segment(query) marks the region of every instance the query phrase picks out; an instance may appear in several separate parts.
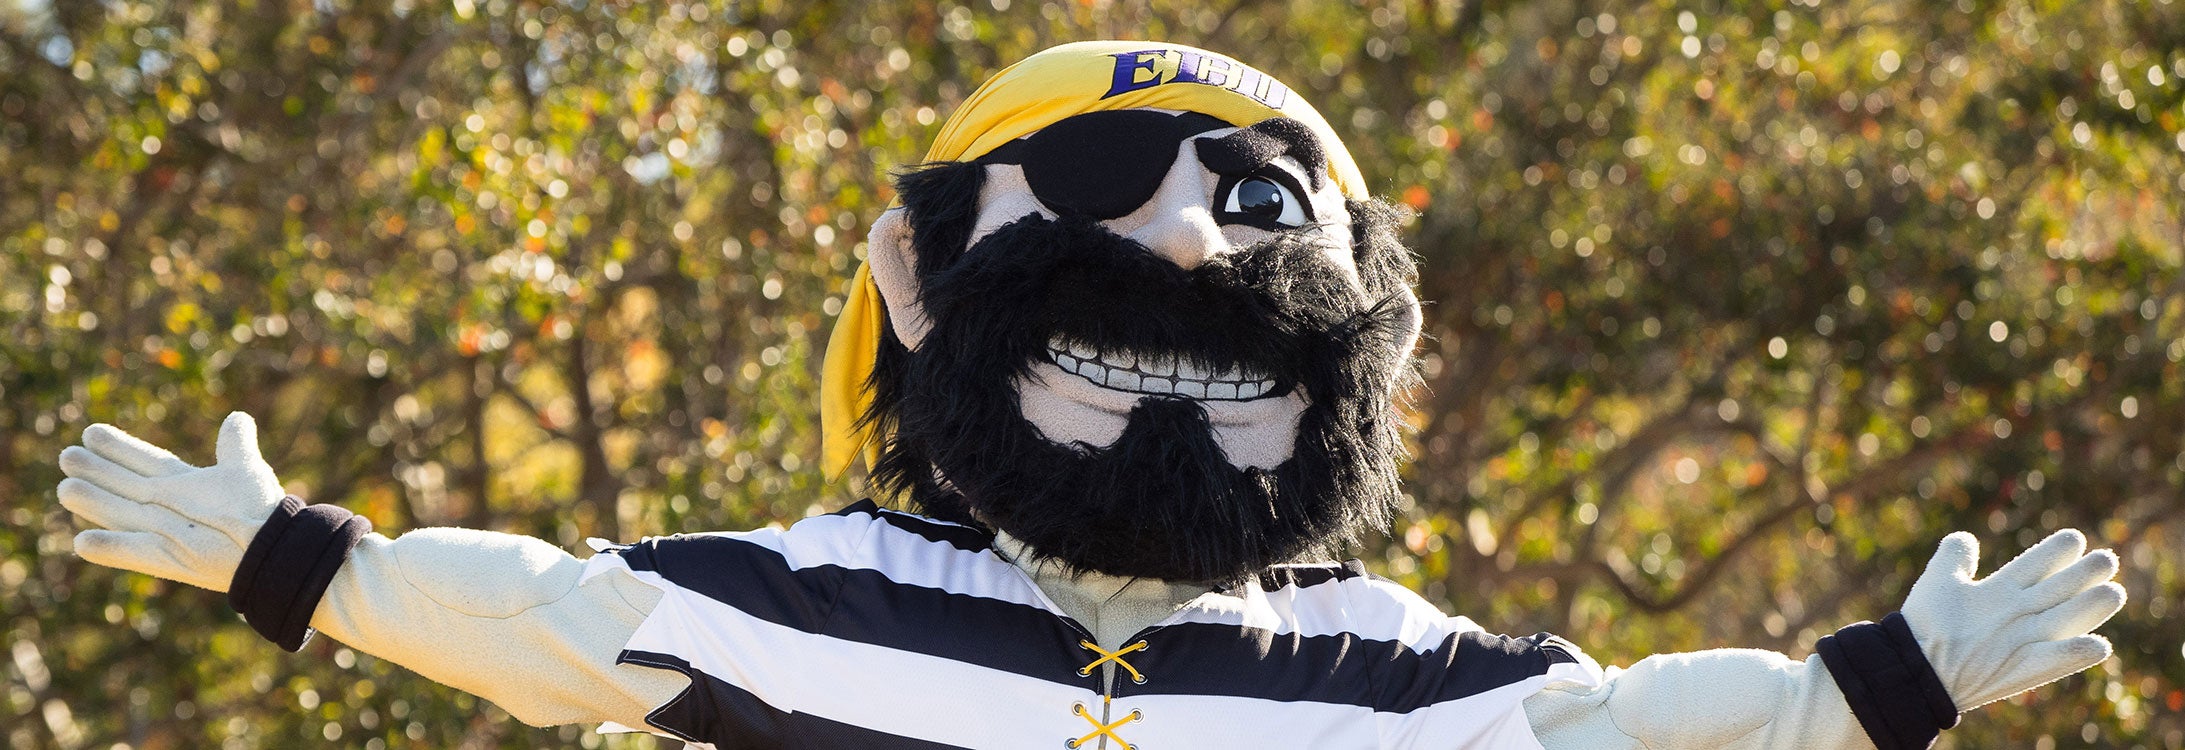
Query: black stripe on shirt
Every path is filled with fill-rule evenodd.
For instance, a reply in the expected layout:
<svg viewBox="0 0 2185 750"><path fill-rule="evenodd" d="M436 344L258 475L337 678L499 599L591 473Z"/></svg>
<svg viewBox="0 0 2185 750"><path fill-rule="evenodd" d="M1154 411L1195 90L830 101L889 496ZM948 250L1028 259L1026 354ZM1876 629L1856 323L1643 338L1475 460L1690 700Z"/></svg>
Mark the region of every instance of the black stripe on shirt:
<svg viewBox="0 0 2185 750"><path fill-rule="evenodd" d="M977 552L991 549L993 542L993 534L979 529L879 507L873 500L864 499L831 514L839 516L868 515L899 529L936 543L945 543L965 551Z"/></svg>
<svg viewBox="0 0 2185 750"><path fill-rule="evenodd" d="M1581 662L1573 652L1577 646L1543 631L1525 639L1538 645L1549 666L1562 663L1577 664Z"/></svg>
<svg viewBox="0 0 2185 750"><path fill-rule="evenodd" d="M1359 560L1352 560L1339 564L1283 565L1270 568L1259 575L1261 587L1264 591L1272 592L1287 588L1305 588L1357 578L1370 577Z"/></svg>
<svg viewBox="0 0 2185 750"><path fill-rule="evenodd" d="M1182 623L1165 626L1144 637L1149 647L1127 658L1148 680L1142 685L1119 683L1117 694L1216 695L1363 706L1380 712L1403 713L1475 695L1541 675L1554 663L1576 661L1559 648L1541 646L1547 635L1513 638L1474 631L1452 634L1431 650L1421 653L1399 642L1363 638L1351 633L1324 635L1279 634L1269 630L1236 625L1205 623Z"/></svg>
<svg viewBox="0 0 2185 750"><path fill-rule="evenodd" d="M792 571L783 557L772 549L731 536L691 536L650 539L621 553L632 570L654 571L672 584L768 622L806 632L957 661L1082 688L1097 688L1098 675L1078 676L1077 669L1096 657L1076 644L1087 636L1070 620L1042 609L1006 601L896 582L878 570L845 568L831 563Z"/></svg>
<svg viewBox="0 0 2185 750"><path fill-rule="evenodd" d="M626 649L617 659L617 664L633 664L681 672L691 678L691 687L645 716L648 724L688 742L709 743L723 750L769 750L784 748L947 750L955 747L858 727L807 713L784 711L768 704L750 692L694 668L685 660L671 655Z"/></svg>
<svg viewBox="0 0 2185 750"><path fill-rule="evenodd" d="M779 552L734 536L702 535L650 539L620 552L632 569L656 572L670 583L767 622L810 633L971 664L1074 687L1098 690L1100 674L1081 677L1075 671L1096 657L1076 644L1089 636L1074 621L1040 607L897 582L880 571L827 564L792 571ZM1204 694L1362 706L1397 714L1468 696L1543 674L1550 664L1574 660L1559 650L1540 646L1545 635L1520 640L1474 632L1452 635L1422 652L1398 641L1372 639L1349 633L1305 636L1240 625L1186 622L1164 626L1146 635L1152 649L1126 658L1150 679L1146 685L1118 684L1118 694ZM1356 571L1334 566L1286 567L1315 585L1362 576ZM921 519L879 510L877 519L901 518L917 526ZM842 515L873 512L856 506Z"/></svg>

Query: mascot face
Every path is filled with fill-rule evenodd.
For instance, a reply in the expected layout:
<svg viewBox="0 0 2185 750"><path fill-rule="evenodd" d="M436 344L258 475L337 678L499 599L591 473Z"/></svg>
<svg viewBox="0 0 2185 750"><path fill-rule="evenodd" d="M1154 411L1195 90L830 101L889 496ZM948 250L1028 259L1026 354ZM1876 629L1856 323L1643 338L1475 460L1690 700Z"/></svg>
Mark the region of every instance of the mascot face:
<svg viewBox="0 0 2185 750"><path fill-rule="evenodd" d="M1393 235L1397 211L1379 202L1346 199L1329 178L1325 144L1296 119L1270 118L1242 127L1196 112L1141 108L1071 115L968 161L931 164L898 179L902 205L876 223L868 257L891 324L871 380L874 423L890 432L874 477L909 494L927 513L985 524L1024 541L1035 555L1110 575L1225 582L1277 563L1326 552L1387 521L1402 449L1396 397L1411 378L1410 351L1419 327L1410 256Z"/></svg>

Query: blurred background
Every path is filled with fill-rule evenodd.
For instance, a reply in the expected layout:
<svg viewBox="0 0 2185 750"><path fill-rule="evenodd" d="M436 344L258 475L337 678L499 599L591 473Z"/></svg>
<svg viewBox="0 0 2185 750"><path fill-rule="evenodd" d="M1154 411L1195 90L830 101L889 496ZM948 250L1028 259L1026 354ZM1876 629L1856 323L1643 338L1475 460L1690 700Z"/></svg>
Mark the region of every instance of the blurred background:
<svg viewBox="0 0 2185 750"><path fill-rule="evenodd" d="M1557 631L1613 665L1654 653L1739 644L1804 655L1820 634L1894 610L1942 534L1976 531L1987 570L2055 527L2077 526L2121 554L2132 601L2103 631L2119 653L2091 671L1969 716L1945 748L2184 747L2185 425L2185 3L2178 0L1676 1L1155 2L984 0L968 3L272 0L189 2L0 1L0 519L0 739L10 748L657 747L653 739L521 726L494 707L323 639L287 656L243 627L217 594L83 564L69 553L76 522L54 502L55 455L92 422L112 422L200 462L229 409L259 417L269 458L294 489L366 513L385 532L454 524L537 535L557 543L785 523L859 498L863 482L823 483L817 469L817 360L894 168L915 162L951 109L999 67L1054 43L1105 36L1165 39L1224 51L1287 80L1344 131L1375 192L1410 206L1428 316L1409 507L1390 535L1354 552L1376 568L1498 632Z"/></svg>

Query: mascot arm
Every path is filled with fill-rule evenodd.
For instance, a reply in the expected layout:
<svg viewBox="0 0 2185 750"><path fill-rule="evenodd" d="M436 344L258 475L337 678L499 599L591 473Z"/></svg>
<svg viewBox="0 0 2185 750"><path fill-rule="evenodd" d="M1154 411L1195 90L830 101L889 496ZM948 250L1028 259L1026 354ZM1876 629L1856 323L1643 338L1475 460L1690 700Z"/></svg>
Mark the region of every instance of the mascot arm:
<svg viewBox="0 0 2185 750"><path fill-rule="evenodd" d="M1550 688L1525 701L1529 720L1546 748L1925 748L1964 711L2078 673L2110 656L2107 639L2089 633L2123 606L2125 591L2111 580L2119 563L2107 549L2086 553L2083 534L2065 529L2038 543L1984 579L1975 580L1978 543L1965 532L1949 534L1912 589L1901 612L1876 623L1857 623L1819 641L1816 654L1801 662L1767 651L1729 649L1648 657L1590 689Z"/></svg>
<svg viewBox="0 0 2185 750"><path fill-rule="evenodd" d="M584 562L536 538L467 529L436 528L413 531L393 540L377 535L366 536L350 553L311 622L314 627L339 641L413 670L429 678L490 700L530 725L605 722L643 728L646 713L676 697L690 682L682 673L616 664L617 655L662 594L618 569L584 577Z"/></svg>
<svg viewBox="0 0 2185 750"><path fill-rule="evenodd" d="M1592 690L1548 688L1525 701L1527 716L1542 745L1551 750L1586 748L1873 748L1817 655L1799 663L1775 652L1745 649L1718 650L1649 656L1626 670L1610 670L1602 685Z"/></svg>
<svg viewBox="0 0 2185 750"><path fill-rule="evenodd" d="M313 627L352 646L494 702L528 724L611 722L638 727L647 711L666 702L688 683L679 673L615 664L619 651L661 594L618 570L585 577L585 563L539 539L474 530L425 528L393 540L369 532L369 523L333 506L304 505L286 494L258 450L254 422L239 412L228 417L216 442L217 464L200 468L111 426L94 424L58 461L67 477L57 490L63 506L94 526L75 537L76 552L88 561L224 592L257 630L289 651L299 650Z"/></svg>

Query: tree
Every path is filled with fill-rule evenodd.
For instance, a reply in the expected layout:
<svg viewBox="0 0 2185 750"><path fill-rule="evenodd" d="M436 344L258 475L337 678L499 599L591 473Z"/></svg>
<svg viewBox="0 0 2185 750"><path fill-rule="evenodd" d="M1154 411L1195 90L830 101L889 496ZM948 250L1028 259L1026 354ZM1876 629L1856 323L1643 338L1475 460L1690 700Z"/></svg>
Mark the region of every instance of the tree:
<svg viewBox="0 0 2185 750"><path fill-rule="evenodd" d="M572 728L534 730L402 670L322 641L293 658L264 647L214 595L74 561L51 458L92 421L115 422L168 445L202 441L230 408L260 416L272 461L300 491L362 511L387 531L448 524L516 531L557 541L763 525L842 505L863 489L819 480L814 394L819 355L868 224L891 200L887 171L916 161L946 114L992 70L1053 43L1102 36L1170 39L1233 53L1305 90L1345 135L1376 190L1411 204L1429 316L1410 508L1392 537L1357 551L1378 568L1501 630L1562 632L1608 662L1729 643L1801 651L1835 626L1889 612L1943 532L1972 528L2000 560L2053 526L2078 525L2122 553L2134 601L2108 628L2119 658L2019 705L1987 710L1945 739L1966 746L2185 744L2185 671L2164 618L2185 591L2177 563L2185 407L2180 194L2185 191L2185 10L2173 2L1739 3L1053 3L1001 0L961 4L231 2L33 3L0 10L0 356L0 619L12 651L2 723L10 747L560 746L650 746Z"/></svg>

